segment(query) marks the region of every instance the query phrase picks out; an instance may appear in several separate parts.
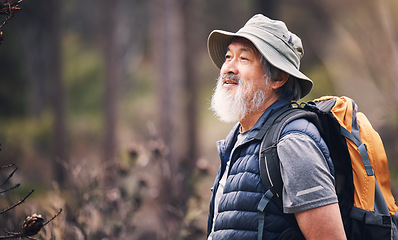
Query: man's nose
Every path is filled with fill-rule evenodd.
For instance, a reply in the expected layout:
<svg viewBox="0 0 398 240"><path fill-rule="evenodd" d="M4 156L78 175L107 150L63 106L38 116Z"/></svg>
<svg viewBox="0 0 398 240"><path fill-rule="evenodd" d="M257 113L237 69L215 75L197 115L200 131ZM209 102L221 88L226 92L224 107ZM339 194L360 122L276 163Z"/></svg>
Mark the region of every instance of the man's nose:
<svg viewBox="0 0 398 240"><path fill-rule="evenodd" d="M238 68L237 68L235 59L234 59L230 61L225 61L223 65L222 64L221 73L224 74L238 74Z"/></svg>

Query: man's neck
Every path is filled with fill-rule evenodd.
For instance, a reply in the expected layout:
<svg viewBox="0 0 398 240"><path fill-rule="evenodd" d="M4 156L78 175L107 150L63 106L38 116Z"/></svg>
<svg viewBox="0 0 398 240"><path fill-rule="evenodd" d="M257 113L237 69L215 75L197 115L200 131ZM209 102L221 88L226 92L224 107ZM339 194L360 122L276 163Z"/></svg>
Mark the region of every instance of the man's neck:
<svg viewBox="0 0 398 240"><path fill-rule="evenodd" d="M254 113L251 113L247 116L241 120L240 121L241 128L241 132L244 132L252 128L261 116L264 113L262 112L258 112Z"/></svg>
<svg viewBox="0 0 398 240"><path fill-rule="evenodd" d="M265 103L261 109L255 112L252 112L247 115L239 121L241 126L241 133L250 129L255 125L258 120L262 115L273 103L277 101L277 99L273 99L272 101L269 101Z"/></svg>

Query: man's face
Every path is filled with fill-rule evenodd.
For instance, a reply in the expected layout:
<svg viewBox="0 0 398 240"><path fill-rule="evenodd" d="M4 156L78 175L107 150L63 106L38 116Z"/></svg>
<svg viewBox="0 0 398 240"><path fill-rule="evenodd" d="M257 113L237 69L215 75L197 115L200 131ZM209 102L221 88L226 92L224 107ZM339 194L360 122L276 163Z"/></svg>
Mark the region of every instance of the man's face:
<svg viewBox="0 0 398 240"><path fill-rule="evenodd" d="M238 38L233 41L228 47L227 51L225 55L225 61L221 68L220 75L229 74L233 74L238 77L242 79L244 85L241 87L248 88L248 85L252 86L251 93L247 94L254 94L253 91L260 87L263 87L265 82L264 75L264 70L263 65L260 61L260 54L254 46L249 40L242 38ZM238 86L239 88L238 82L231 79L226 78L223 83L223 87L230 90L231 94L236 93Z"/></svg>
<svg viewBox="0 0 398 240"><path fill-rule="evenodd" d="M232 122L239 121L252 112L259 111L264 104L269 93L270 89L267 85L266 77L264 72L263 65L260 61L260 54L251 42L243 38L237 38L228 47L225 57L225 61L220 71L220 76L212 100L212 105L211 109L218 115L220 119L226 122Z"/></svg>

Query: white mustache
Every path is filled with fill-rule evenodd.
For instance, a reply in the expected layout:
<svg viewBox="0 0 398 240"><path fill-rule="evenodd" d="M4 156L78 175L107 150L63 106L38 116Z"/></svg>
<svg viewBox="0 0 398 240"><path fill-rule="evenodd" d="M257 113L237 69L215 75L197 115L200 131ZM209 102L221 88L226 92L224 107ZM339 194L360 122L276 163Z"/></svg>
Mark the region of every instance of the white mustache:
<svg viewBox="0 0 398 240"><path fill-rule="evenodd" d="M239 85L241 81L240 76L239 78L236 74L230 73L226 74L220 75L218 79L221 80L223 80L228 79L233 80L238 82Z"/></svg>

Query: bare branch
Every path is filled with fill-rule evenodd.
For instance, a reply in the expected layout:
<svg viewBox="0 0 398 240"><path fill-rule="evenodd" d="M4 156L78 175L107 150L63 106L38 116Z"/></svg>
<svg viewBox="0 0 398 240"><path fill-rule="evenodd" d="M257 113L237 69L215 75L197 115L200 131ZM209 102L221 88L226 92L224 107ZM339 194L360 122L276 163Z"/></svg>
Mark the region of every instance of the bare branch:
<svg viewBox="0 0 398 240"><path fill-rule="evenodd" d="M2 43L3 39L3 31L1 31L1 29L14 14L15 13L21 10L19 7L19 4L23 1L21 0L16 0L18 1L10 0L0 0L0 15L5 15L7 16L3 22L3 23L0 24L0 44Z"/></svg>
<svg viewBox="0 0 398 240"><path fill-rule="evenodd" d="M31 190L25 197L15 204L6 209L2 210L0 213L1 214L2 214L10 210L23 203L34 191L35 190Z"/></svg>
<svg viewBox="0 0 398 240"><path fill-rule="evenodd" d="M12 0L8 0L4 1L4 0L0 3L0 14L5 15L12 15L13 12L21 10L20 9L18 5L23 1L21 0L15 2Z"/></svg>
<svg viewBox="0 0 398 240"><path fill-rule="evenodd" d="M16 185L8 189L0 191L0 194L7 192L19 187L20 185L21 184L16 184Z"/></svg>
<svg viewBox="0 0 398 240"><path fill-rule="evenodd" d="M3 182L4 183L0 184L0 187L4 186L11 178L17 170L18 169L16 166L15 168Z"/></svg>
<svg viewBox="0 0 398 240"><path fill-rule="evenodd" d="M7 236L0 236L0 239L10 239L19 238L23 237L23 234L22 233L18 233L10 232L4 230L5 233L9 235Z"/></svg>
<svg viewBox="0 0 398 240"><path fill-rule="evenodd" d="M32 236L37 234L40 230L53 220L60 215L63 210L62 211L62 207L53 217L43 224L42 223L43 219L41 215L33 214L32 216L28 216L25 220L23 226L22 232L17 232L17 233L4 230L3 230L7 236L0 236L0 239L10 239L21 238L19 239L27 238L32 240L36 240L38 239L32 237Z"/></svg>
<svg viewBox="0 0 398 240"><path fill-rule="evenodd" d="M45 226L53 220L58 216L60 215L63 210L62 207L52 218L45 223L43 224L43 228Z"/></svg>
<svg viewBox="0 0 398 240"><path fill-rule="evenodd" d="M0 171L2 169L9 168L15 166L15 164L10 164L8 165L0 166ZM0 150L1 150L1 149L0 148Z"/></svg>

